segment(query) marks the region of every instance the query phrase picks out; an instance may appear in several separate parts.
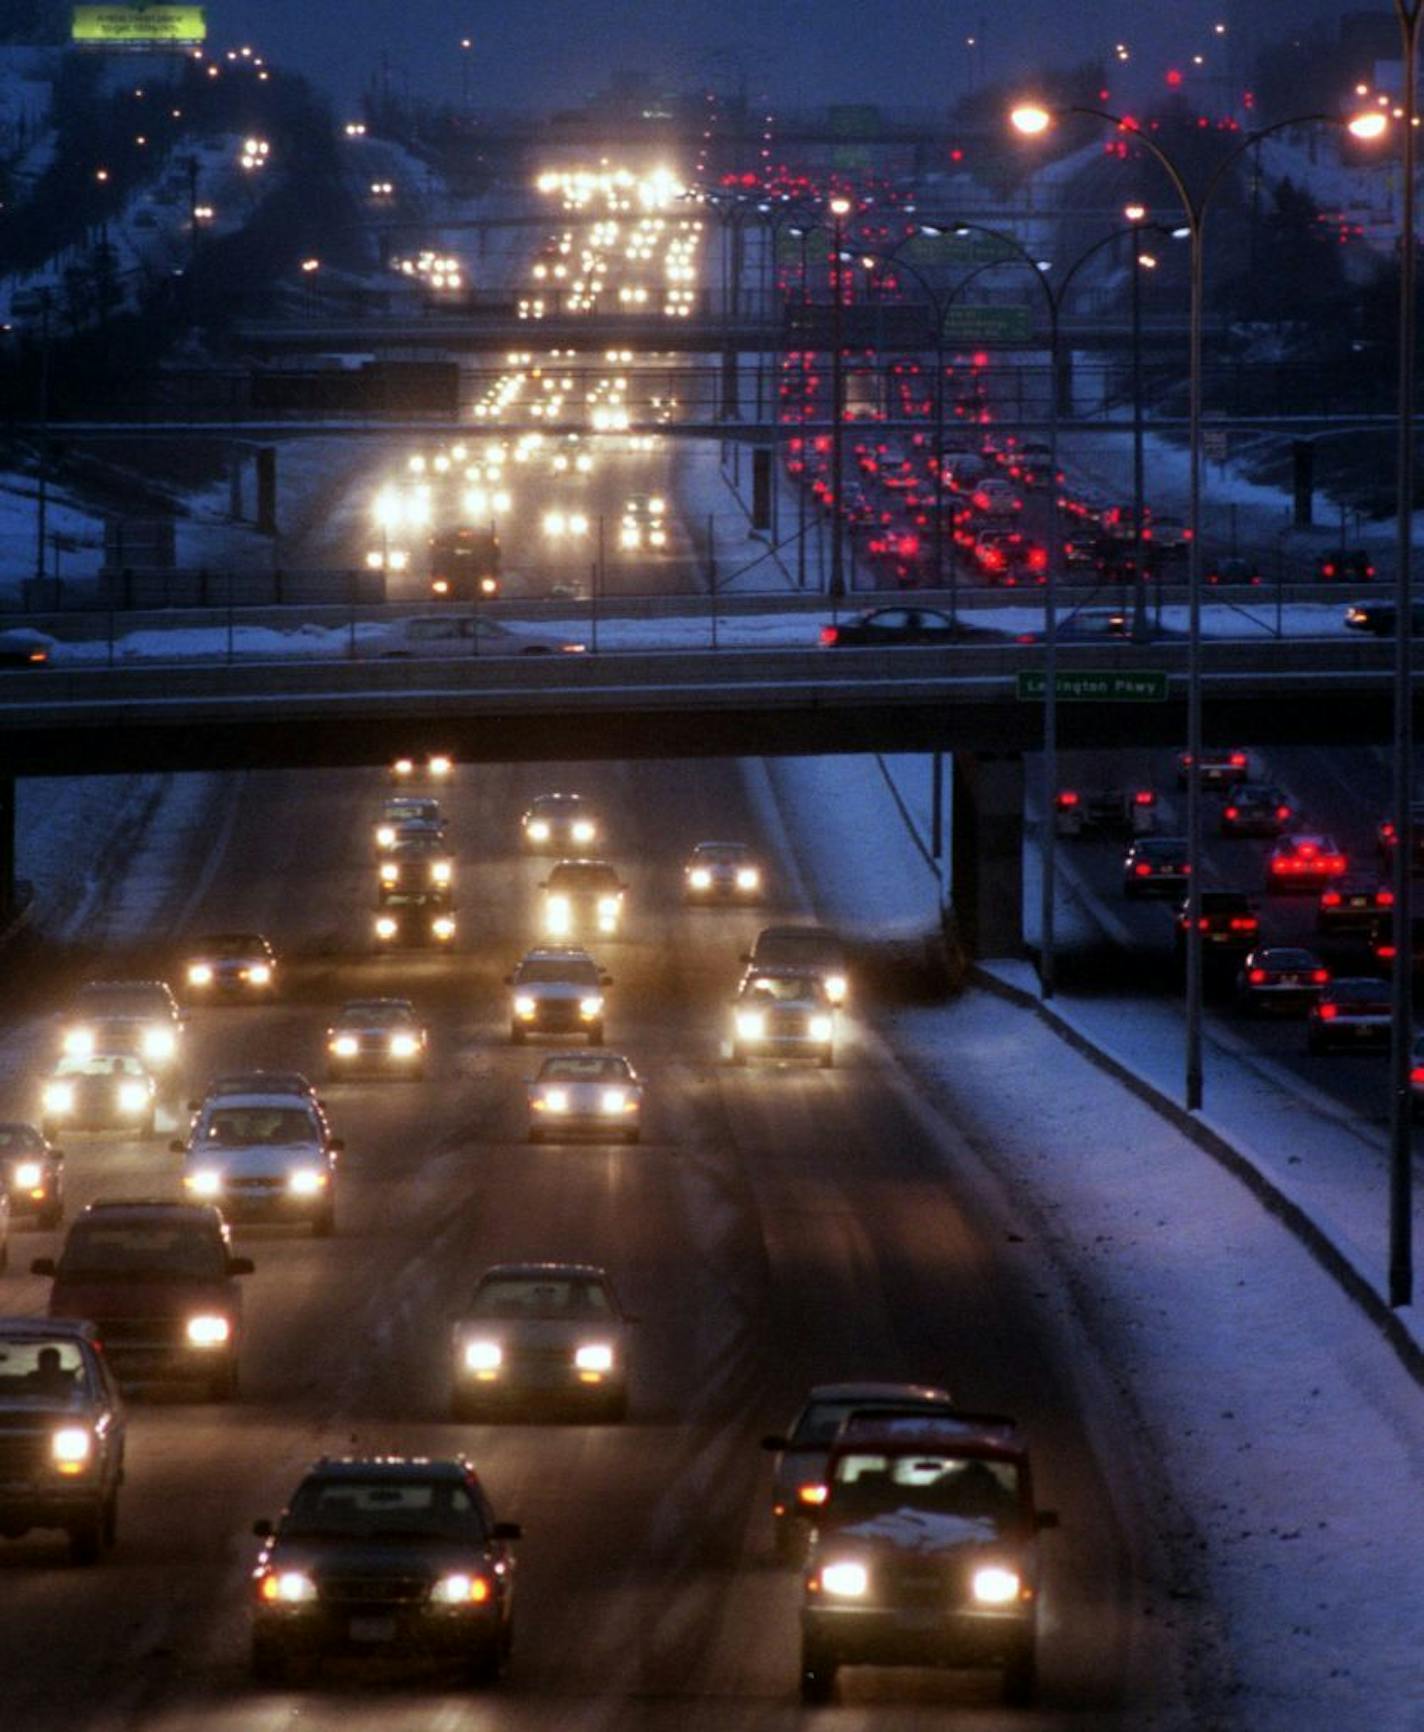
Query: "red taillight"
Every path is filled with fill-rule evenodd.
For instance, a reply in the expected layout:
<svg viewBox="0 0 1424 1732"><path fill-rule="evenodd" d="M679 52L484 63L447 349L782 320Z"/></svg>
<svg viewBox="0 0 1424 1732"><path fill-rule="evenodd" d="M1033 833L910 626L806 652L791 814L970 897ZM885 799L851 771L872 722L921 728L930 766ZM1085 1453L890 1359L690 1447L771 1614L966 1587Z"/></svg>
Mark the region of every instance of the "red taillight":
<svg viewBox="0 0 1424 1732"><path fill-rule="evenodd" d="M1259 923L1255 917L1238 917L1231 917L1229 924L1230 930L1243 932L1256 930Z"/></svg>
<svg viewBox="0 0 1424 1732"><path fill-rule="evenodd" d="M1238 768L1245 767L1247 763L1247 757L1245 753L1241 752L1234 752L1230 755L1229 762L1232 767Z"/></svg>
<svg viewBox="0 0 1424 1732"><path fill-rule="evenodd" d="M1323 577L1327 579L1333 578L1336 574L1336 568L1333 562L1323 562L1321 569Z"/></svg>
<svg viewBox="0 0 1424 1732"><path fill-rule="evenodd" d="M1234 806L1227 805L1223 810L1223 816L1228 819L1236 819L1239 815L1239 810Z"/></svg>
<svg viewBox="0 0 1424 1732"><path fill-rule="evenodd" d="M1321 968L1312 971L1311 977L1312 983L1322 985L1328 983L1330 978L1329 970Z"/></svg>
<svg viewBox="0 0 1424 1732"><path fill-rule="evenodd" d="M1392 907L1395 900L1393 890L1381 889L1376 892L1375 899L1376 905L1382 907Z"/></svg>
<svg viewBox="0 0 1424 1732"><path fill-rule="evenodd" d="M1375 946L1374 954L1378 960L1392 960L1397 954L1396 948L1393 944L1382 943Z"/></svg>
<svg viewBox="0 0 1424 1732"><path fill-rule="evenodd" d="M1134 795L1134 805L1145 807L1155 805L1156 797L1154 790L1137 790Z"/></svg>
<svg viewBox="0 0 1424 1732"><path fill-rule="evenodd" d="M1079 796L1077 792L1072 790L1061 790L1057 796L1057 803L1060 809L1067 809L1076 807L1079 803Z"/></svg>
<svg viewBox="0 0 1424 1732"><path fill-rule="evenodd" d="M1322 1020L1334 1020L1338 1015L1338 1007L1333 1003L1322 1003L1317 1008L1318 1017Z"/></svg>
<svg viewBox="0 0 1424 1732"><path fill-rule="evenodd" d="M1415 1066L1410 1069L1409 1078L1411 1085L1418 1086L1424 1086L1424 1066Z"/></svg>
<svg viewBox="0 0 1424 1732"><path fill-rule="evenodd" d="M1152 869L1151 865L1146 862L1138 862L1135 866L1134 870L1137 877L1146 877L1151 875Z"/></svg>
<svg viewBox="0 0 1424 1732"><path fill-rule="evenodd" d="M1252 968L1248 974L1248 981L1252 984L1261 984L1265 982L1267 978L1267 974L1266 970L1259 968Z"/></svg>
<svg viewBox="0 0 1424 1732"><path fill-rule="evenodd" d="M833 646L838 642L839 634L839 628L834 625L825 625L820 629L819 638L821 646Z"/></svg>
<svg viewBox="0 0 1424 1732"><path fill-rule="evenodd" d="M1287 806L1281 806L1276 809L1276 818L1283 822L1288 820L1291 815L1291 809Z"/></svg>
<svg viewBox="0 0 1424 1732"><path fill-rule="evenodd" d="M1394 825L1390 822L1386 822L1379 827L1379 835L1381 840L1387 842L1392 842L1395 838L1396 833Z"/></svg>
<svg viewBox="0 0 1424 1732"><path fill-rule="evenodd" d="M1328 890L1321 895L1321 907L1331 907L1338 906L1343 899L1338 891Z"/></svg>

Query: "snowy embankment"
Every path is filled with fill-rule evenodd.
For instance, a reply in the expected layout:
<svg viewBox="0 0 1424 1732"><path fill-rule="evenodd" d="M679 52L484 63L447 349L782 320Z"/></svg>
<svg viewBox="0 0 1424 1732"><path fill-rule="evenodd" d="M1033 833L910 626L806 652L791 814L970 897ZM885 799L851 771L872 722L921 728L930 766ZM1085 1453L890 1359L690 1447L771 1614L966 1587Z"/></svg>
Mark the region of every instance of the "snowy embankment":
<svg viewBox="0 0 1424 1732"><path fill-rule="evenodd" d="M1258 1732L1332 1726L1403 1732L1419 1725L1414 1611L1424 1590L1424 1419L1416 1386L1381 1332L1259 1198L1163 1116L1057 1036L1031 1010L976 989L945 1005L886 1010L873 1036L883 1038L950 1122L948 1141L963 1180L997 1199L1006 1236L1069 1363L1082 1366L1083 1400L1108 1465L1134 1443L1142 1495L1164 1556L1150 1569L1147 1613L1189 1627L1189 1652L1206 1643L1199 1679L1225 1674L1195 1723ZM823 918L919 919L926 894L910 863L920 856L873 761L787 760L747 775L784 818L786 862ZM1282 1138L1279 1106L1260 1096L1228 1103L1262 1150L1337 1134L1296 1107L1291 1138ZM1065 1510L1065 1524L1094 1519L1091 1511ZM1071 1626L1071 1605L1055 1612Z"/></svg>

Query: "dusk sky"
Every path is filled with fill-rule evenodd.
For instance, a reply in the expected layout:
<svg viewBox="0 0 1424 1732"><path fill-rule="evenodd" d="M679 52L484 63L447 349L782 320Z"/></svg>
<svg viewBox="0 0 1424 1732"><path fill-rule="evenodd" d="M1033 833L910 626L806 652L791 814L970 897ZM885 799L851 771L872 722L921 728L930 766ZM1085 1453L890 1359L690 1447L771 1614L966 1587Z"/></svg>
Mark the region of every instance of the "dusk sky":
<svg viewBox="0 0 1424 1732"><path fill-rule="evenodd" d="M1244 59L1252 32L1283 34L1293 23L1358 8L1322 0L1176 0L1160 8L1138 0L1016 0L1012 7L969 0L720 0L708 7L683 0L533 0L511 7L466 0L209 0L208 13L214 46L250 39L277 62L298 67L343 101L352 101L387 53L395 87L421 87L440 99L458 100L461 88L459 39L469 35L475 43L469 86L474 103L542 107L579 100L617 68L645 68L676 85L704 78L741 57L753 96L766 92L786 104L871 99L892 106L939 106L963 93L973 69L965 37L981 36L987 77L1002 77L1029 65L1111 55L1115 42L1126 41L1133 50L1132 76L1157 79L1171 62L1211 49L1213 23L1228 20L1234 51Z"/></svg>

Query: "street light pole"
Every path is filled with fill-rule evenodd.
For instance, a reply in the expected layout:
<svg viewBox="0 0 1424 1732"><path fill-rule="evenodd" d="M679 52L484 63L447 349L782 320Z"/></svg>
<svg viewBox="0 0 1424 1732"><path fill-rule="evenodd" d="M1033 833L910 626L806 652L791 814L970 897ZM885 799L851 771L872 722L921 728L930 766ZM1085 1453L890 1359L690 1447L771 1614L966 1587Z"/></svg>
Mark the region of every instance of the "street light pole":
<svg viewBox="0 0 1424 1732"><path fill-rule="evenodd" d="M1146 576L1143 557L1143 521L1145 501L1142 349L1141 287L1140 282L1142 266L1141 235L1146 209L1140 203L1127 206L1125 214L1131 226L1132 245L1131 312L1133 420L1133 509L1134 513L1133 552L1134 594L1132 637L1134 642L1146 642L1148 638L1146 614Z"/></svg>
<svg viewBox="0 0 1424 1732"><path fill-rule="evenodd" d="M832 273L833 305L831 327L832 351L832 435L830 504L832 512L829 592L834 598L846 595L842 525L844 391L844 366L842 328L842 256L843 220L852 210L850 199L838 195L828 202L832 220Z"/></svg>

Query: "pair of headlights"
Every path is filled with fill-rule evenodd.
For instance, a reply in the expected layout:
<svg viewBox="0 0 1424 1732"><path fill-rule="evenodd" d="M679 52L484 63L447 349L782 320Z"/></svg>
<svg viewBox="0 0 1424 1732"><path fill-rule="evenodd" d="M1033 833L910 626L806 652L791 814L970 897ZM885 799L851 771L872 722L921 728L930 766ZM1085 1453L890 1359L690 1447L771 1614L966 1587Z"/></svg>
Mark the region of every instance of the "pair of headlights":
<svg viewBox="0 0 1424 1732"><path fill-rule="evenodd" d="M738 1011L736 1015L736 1027L738 1036L743 1039L754 1040L765 1038L767 1031L767 1021L765 1013L760 1011ZM807 1038L812 1042L827 1043L833 1038L834 1027L833 1020L830 1016L818 1015L809 1018L806 1027Z"/></svg>
<svg viewBox="0 0 1424 1732"><path fill-rule="evenodd" d="M329 1184L329 1176L324 1170L300 1168L290 1173L287 1178L287 1190L296 1196L315 1196ZM185 1177L185 1185L193 1195L205 1198L218 1197L224 1192L225 1174L214 1170L200 1170Z"/></svg>
<svg viewBox="0 0 1424 1732"><path fill-rule="evenodd" d="M116 1094L117 1109L124 1114L136 1114L144 1112L150 1103L151 1097L147 1086L135 1080L120 1082ZM43 1103L46 1113L62 1115L74 1111L76 1102L74 1085L66 1082L50 1082L43 1091Z"/></svg>
<svg viewBox="0 0 1424 1732"><path fill-rule="evenodd" d="M466 1369L476 1372L494 1372L500 1369L504 1361L503 1347L497 1342L488 1340L472 1340L465 1343L463 1359ZM577 1347L573 1355L573 1367L580 1372L605 1374L613 1370L615 1363L615 1352L611 1345L604 1343L591 1343Z"/></svg>
<svg viewBox="0 0 1424 1732"><path fill-rule="evenodd" d="M1004 1606L1017 1601L1023 1593L1022 1580L1018 1572L1002 1565L985 1565L975 1570L970 1580L970 1593L976 1603L988 1606ZM817 1578L821 1590L828 1596L839 1599L862 1599L869 1593L871 1582L870 1571L859 1561L842 1560L828 1563L821 1567Z"/></svg>
<svg viewBox="0 0 1424 1732"><path fill-rule="evenodd" d="M405 1059L414 1057L419 1053L420 1045L418 1037L408 1033L398 1033L391 1036L386 1050L392 1058ZM343 1034L332 1037L329 1043L329 1049L335 1056L347 1058L358 1055L360 1048L360 1040L356 1035Z"/></svg>
<svg viewBox="0 0 1424 1732"><path fill-rule="evenodd" d="M610 1116L636 1112L638 1104L637 1097L624 1088L610 1087L601 1091L598 1104L598 1112ZM533 1103L535 1110L560 1115L569 1113L573 1105L567 1089L550 1088L535 1095Z"/></svg>
<svg viewBox="0 0 1424 1732"><path fill-rule="evenodd" d="M240 972L240 977L250 985L265 986L271 983L273 971L270 965L264 962L258 962L249 965ZM190 985L201 987L212 984L215 978L215 969L207 963L194 963L188 967L187 978Z"/></svg>
<svg viewBox="0 0 1424 1732"><path fill-rule="evenodd" d="M292 1605L314 1603L318 1597L318 1589L311 1577L298 1570L265 1573L261 1578L260 1597L265 1603ZM487 1603L493 1590L488 1579L480 1575L457 1572L439 1578L431 1588L430 1601L439 1605L462 1605Z"/></svg>

